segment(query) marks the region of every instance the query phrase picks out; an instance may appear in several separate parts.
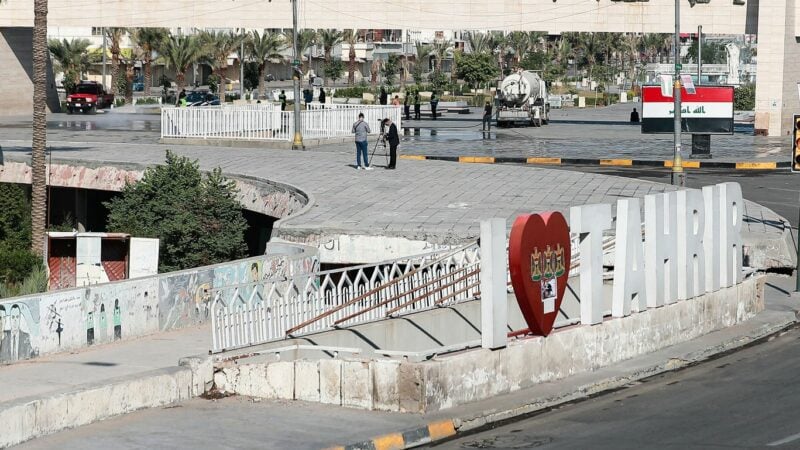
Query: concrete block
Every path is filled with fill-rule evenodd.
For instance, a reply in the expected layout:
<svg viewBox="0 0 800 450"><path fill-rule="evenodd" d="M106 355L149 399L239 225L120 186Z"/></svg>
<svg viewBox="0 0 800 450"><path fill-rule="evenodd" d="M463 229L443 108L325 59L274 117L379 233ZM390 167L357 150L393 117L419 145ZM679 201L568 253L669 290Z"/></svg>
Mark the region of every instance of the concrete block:
<svg viewBox="0 0 800 450"><path fill-rule="evenodd" d="M398 385L399 411L417 413L424 411L424 407L423 386L424 382L421 364L402 362L398 369Z"/></svg>
<svg viewBox="0 0 800 450"><path fill-rule="evenodd" d="M294 362L279 361L270 363L246 364L222 370L226 379L226 391L242 395L270 399L294 399Z"/></svg>
<svg viewBox="0 0 800 450"><path fill-rule="evenodd" d="M320 370L318 361L310 361L300 360L295 362L295 368L294 372L295 380L295 399L314 402L320 402Z"/></svg>
<svg viewBox="0 0 800 450"><path fill-rule="evenodd" d="M371 362L371 369L373 380L373 391L372 395L373 401L373 409L387 411L399 411L400 407L399 394L399 384L400 374L399 372L400 362L392 360L376 360Z"/></svg>
<svg viewBox="0 0 800 450"><path fill-rule="evenodd" d="M373 389L370 363L367 361L342 361L342 405L344 406L365 409L372 409L373 405Z"/></svg>
<svg viewBox="0 0 800 450"><path fill-rule="evenodd" d="M326 404L342 405L342 360L320 360L319 363L320 402Z"/></svg>
<svg viewBox="0 0 800 450"><path fill-rule="evenodd" d="M211 389L214 384L214 371L212 358L205 356L194 356L179 359L179 366L190 368L192 375L192 393L195 397L201 395Z"/></svg>

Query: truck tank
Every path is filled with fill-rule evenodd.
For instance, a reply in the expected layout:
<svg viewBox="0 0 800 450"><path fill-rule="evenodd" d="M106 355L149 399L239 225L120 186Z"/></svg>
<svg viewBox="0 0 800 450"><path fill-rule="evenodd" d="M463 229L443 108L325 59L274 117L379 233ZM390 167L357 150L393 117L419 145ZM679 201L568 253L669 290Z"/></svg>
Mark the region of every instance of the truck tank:
<svg viewBox="0 0 800 450"><path fill-rule="evenodd" d="M530 99L536 99L541 96L540 89L540 83L541 79L538 74L530 71L520 71L522 72L513 73L507 76L501 83L500 88L501 96L500 100L506 107L521 107L527 103Z"/></svg>

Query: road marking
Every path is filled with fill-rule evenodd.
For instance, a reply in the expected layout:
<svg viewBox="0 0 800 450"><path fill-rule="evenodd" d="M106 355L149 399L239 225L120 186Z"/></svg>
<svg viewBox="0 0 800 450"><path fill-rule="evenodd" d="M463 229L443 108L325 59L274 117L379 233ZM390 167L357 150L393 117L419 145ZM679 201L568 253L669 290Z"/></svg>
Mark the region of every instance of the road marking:
<svg viewBox="0 0 800 450"><path fill-rule="evenodd" d="M492 157L469 156L459 156L459 162L464 163L494 163L496 158Z"/></svg>
<svg viewBox="0 0 800 450"><path fill-rule="evenodd" d="M792 435L780 440L772 442L773 443L768 443L767 446L780 446L784 444L792 442L796 440L800 439L800 433L799 433Z"/></svg>
<svg viewBox="0 0 800 450"><path fill-rule="evenodd" d="M373 438L373 445L376 450L394 450L403 449L405 446L403 435L399 433L395 433L387 435L376 438Z"/></svg>
<svg viewBox="0 0 800 450"><path fill-rule="evenodd" d="M561 158L555 157L531 157L527 159L527 163L530 164L557 164L555 165L561 164Z"/></svg>
<svg viewBox="0 0 800 450"><path fill-rule="evenodd" d="M736 162L736 169L752 170L765 169L777 169L777 162Z"/></svg>
<svg viewBox="0 0 800 450"><path fill-rule="evenodd" d="M601 159L598 163L602 166L633 166L633 161L629 159Z"/></svg>
<svg viewBox="0 0 800 450"><path fill-rule="evenodd" d="M428 428L431 440L434 441L447 437L457 434L456 433L452 420L445 420L439 422L429 423Z"/></svg>
<svg viewBox="0 0 800 450"><path fill-rule="evenodd" d="M425 160L427 156L421 155L400 155L399 157L400 159L411 160Z"/></svg>
<svg viewBox="0 0 800 450"><path fill-rule="evenodd" d="M687 168L700 168L701 164L699 161L682 161L682 167ZM671 160L665 160L664 163L664 167L671 168L673 165L673 161Z"/></svg>

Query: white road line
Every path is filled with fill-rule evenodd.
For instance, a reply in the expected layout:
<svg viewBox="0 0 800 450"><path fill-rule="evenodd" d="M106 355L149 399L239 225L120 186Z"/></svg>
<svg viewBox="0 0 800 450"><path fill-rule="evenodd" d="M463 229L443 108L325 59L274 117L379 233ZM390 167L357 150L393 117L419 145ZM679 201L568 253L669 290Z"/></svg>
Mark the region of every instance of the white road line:
<svg viewBox="0 0 800 450"><path fill-rule="evenodd" d="M776 446L780 446L794 441L800 439L800 433L799 433L792 435L780 440L769 443L766 445L772 447Z"/></svg>

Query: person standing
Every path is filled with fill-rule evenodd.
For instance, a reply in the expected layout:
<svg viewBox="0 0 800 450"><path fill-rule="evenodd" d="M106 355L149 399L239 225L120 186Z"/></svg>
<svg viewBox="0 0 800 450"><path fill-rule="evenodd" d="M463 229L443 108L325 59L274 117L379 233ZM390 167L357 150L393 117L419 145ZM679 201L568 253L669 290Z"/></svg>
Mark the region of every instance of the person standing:
<svg viewBox="0 0 800 450"><path fill-rule="evenodd" d="M281 90L279 97L279 99L281 107L281 111L285 111L286 109L287 102L286 97L285 90Z"/></svg>
<svg viewBox="0 0 800 450"><path fill-rule="evenodd" d="M352 131L355 135L357 170L373 170L369 165L368 158L368 145L367 136L371 131L369 125L364 120L364 114L359 112L358 121L353 124ZM363 156L364 165L363 166L361 161Z"/></svg>
<svg viewBox="0 0 800 450"><path fill-rule="evenodd" d="M437 106L439 101L435 93L436 92L433 92L431 98L430 103L432 116L433 120L436 120L437 116L436 111Z"/></svg>
<svg viewBox="0 0 800 450"><path fill-rule="evenodd" d="M491 127L492 113L493 106L488 100L485 105L484 112L482 120L482 130L490 131Z"/></svg>
<svg viewBox="0 0 800 450"><path fill-rule="evenodd" d="M411 93L406 91L406 95L404 97L404 103L403 101L404 108L404 112L405 120L410 120L410 99Z"/></svg>
<svg viewBox="0 0 800 450"><path fill-rule="evenodd" d="M322 107L323 109L326 101L326 94L324 90L324 88L320 88L320 93L318 98L320 103L322 104Z"/></svg>
<svg viewBox="0 0 800 450"><path fill-rule="evenodd" d="M384 86L381 86L379 101L380 105L387 105L388 94L387 93Z"/></svg>
<svg viewBox="0 0 800 450"><path fill-rule="evenodd" d="M397 149L400 142L397 126L388 118L384 119L384 124L388 126L387 138L390 148L389 147L390 156L389 163L386 169L396 169Z"/></svg>
<svg viewBox="0 0 800 450"><path fill-rule="evenodd" d="M639 123L640 121L640 117L638 112L636 108L633 108L633 110L630 115L630 122L633 123Z"/></svg>
<svg viewBox="0 0 800 450"><path fill-rule="evenodd" d="M178 96L178 98L176 102L176 107L181 107L186 106L186 101L185 99L187 94L186 93L185 89L182 89Z"/></svg>
<svg viewBox="0 0 800 450"><path fill-rule="evenodd" d="M400 106L401 103L400 102L399 95L395 95L394 99L392 101L392 106Z"/></svg>
<svg viewBox="0 0 800 450"><path fill-rule="evenodd" d="M415 120L420 120L420 99L419 92L415 92L414 97L414 106Z"/></svg>

